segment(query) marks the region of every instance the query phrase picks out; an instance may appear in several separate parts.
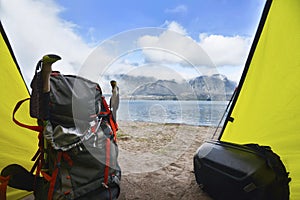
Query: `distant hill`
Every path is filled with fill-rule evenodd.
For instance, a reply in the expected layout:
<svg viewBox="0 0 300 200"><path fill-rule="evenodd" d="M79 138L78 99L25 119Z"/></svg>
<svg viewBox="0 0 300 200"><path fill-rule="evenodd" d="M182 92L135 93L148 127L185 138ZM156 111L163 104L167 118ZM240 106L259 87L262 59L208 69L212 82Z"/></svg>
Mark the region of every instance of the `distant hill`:
<svg viewBox="0 0 300 200"><path fill-rule="evenodd" d="M197 97L197 99L206 100L204 99L211 100L219 100L230 99L230 98L234 91L236 87L236 83L228 79L226 76L218 74L214 74L216 75L208 76L200 76L194 79L189 82L191 86L195 92Z"/></svg>
<svg viewBox="0 0 300 200"><path fill-rule="evenodd" d="M140 99L148 99L171 100L228 100L233 93L236 86L236 83L230 80L225 76L220 74L216 74L211 76L200 76L190 80L184 82L180 82L173 80L158 80L153 77L139 76L131 76L122 74L113 77L107 77L107 79L113 79L117 80L120 88L120 94L121 98Z"/></svg>

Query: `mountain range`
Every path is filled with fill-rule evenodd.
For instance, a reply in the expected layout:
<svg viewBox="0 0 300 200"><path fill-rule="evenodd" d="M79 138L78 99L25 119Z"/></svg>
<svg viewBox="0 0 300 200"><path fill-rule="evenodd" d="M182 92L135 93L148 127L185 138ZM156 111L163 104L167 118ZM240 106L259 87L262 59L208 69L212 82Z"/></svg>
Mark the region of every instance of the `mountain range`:
<svg viewBox="0 0 300 200"><path fill-rule="evenodd" d="M132 76L123 74L112 77L105 77L108 79L113 79L117 80L120 90L120 98L136 99L177 100L229 100L233 93L236 87L236 83L230 80L225 76L220 74L216 74L209 76L199 76L190 80L185 81L165 80L159 80L153 77L139 76Z"/></svg>

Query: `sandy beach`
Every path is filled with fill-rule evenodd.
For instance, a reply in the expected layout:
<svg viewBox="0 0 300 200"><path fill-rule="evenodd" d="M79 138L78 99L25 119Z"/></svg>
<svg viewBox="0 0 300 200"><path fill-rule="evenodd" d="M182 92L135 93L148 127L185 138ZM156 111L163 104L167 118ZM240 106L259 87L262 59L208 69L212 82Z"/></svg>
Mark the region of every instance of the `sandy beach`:
<svg viewBox="0 0 300 200"><path fill-rule="evenodd" d="M206 140L212 139L215 129L211 127L205 127L177 124L164 124L144 122L119 121L118 141L119 151L119 163L122 169L121 192L118 200L209 200L213 200L207 194L200 189L195 180L195 176L193 172L193 156L200 145ZM34 200L33 194L22 199L24 200Z"/></svg>
<svg viewBox="0 0 300 200"><path fill-rule="evenodd" d="M119 162L122 169L121 192L119 199L122 200L144 199L159 200L175 199L189 200L197 199L208 200L212 199L207 194L200 189L195 180L193 169L193 157L197 149L205 139L210 139L214 132L214 128L175 124L163 124L143 122L131 122L119 121L119 138L118 142L119 148Z"/></svg>

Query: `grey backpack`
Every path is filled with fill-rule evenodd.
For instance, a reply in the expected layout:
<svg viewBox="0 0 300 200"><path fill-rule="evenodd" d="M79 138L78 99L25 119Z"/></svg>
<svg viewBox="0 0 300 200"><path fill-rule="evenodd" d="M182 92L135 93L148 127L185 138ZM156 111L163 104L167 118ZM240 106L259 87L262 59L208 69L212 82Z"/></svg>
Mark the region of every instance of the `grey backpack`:
<svg viewBox="0 0 300 200"><path fill-rule="evenodd" d="M14 121L19 125L39 132L39 148L32 160L36 162L29 173L26 177L34 177L30 183L26 183L26 190L28 190L28 184L33 184L29 188L34 191L35 199L117 199L120 191L119 182L121 178L121 170L118 163L118 157L117 134L118 126L112 116L112 114L98 84L81 77L70 75L63 75L58 72L51 73L50 85L52 86L48 97L41 93L41 83L39 73L36 73L34 78L31 84L32 90L30 101L30 115L38 119L40 126L30 126L22 123L15 119L14 115L17 110L24 100L20 101L16 106L13 116ZM14 166L7 170L10 176L16 179L22 174L13 171L18 171L18 167ZM22 184L10 182L8 185L22 189ZM23 180L20 176L18 180Z"/></svg>

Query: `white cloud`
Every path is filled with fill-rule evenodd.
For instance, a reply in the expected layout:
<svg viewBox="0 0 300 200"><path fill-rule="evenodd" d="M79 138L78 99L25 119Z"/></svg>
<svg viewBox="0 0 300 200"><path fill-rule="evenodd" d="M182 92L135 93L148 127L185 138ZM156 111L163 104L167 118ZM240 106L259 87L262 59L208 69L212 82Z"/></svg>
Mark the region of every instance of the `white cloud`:
<svg viewBox="0 0 300 200"><path fill-rule="evenodd" d="M234 81L238 81L240 77L242 68L244 65L247 58L252 41L252 38L239 36L210 35L203 33L199 34L199 41L197 41L188 36L186 31L179 23L172 21L174 22L166 22L167 30L157 36L147 35L140 37L137 44L143 49L143 53L147 62L152 63L158 63L179 64L183 67L191 67L196 68L200 73L209 75L215 73L222 73Z"/></svg>
<svg viewBox="0 0 300 200"><path fill-rule="evenodd" d="M188 9L186 5L179 5L174 8L168 8L164 11L167 13L185 13L189 10Z"/></svg>
<svg viewBox="0 0 300 200"><path fill-rule="evenodd" d="M76 73L82 63L91 50L91 47L82 40L83 39L74 32L76 26L70 22L61 19L58 15L63 9L57 5L54 1L48 0L37 1L31 0L1 0L0 17L14 51L14 52L26 81L29 82L32 78L37 61L44 55L50 53L54 53L61 56L63 60L54 64L54 69L62 71L64 73Z"/></svg>
<svg viewBox="0 0 300 200"><path fill-rule="evenodd" d="M158 36L146 35L142 37L138 40L138 44L141 48L145 48L144 53L148 62L160 62L179 63L186 64L187 61L197 66L213 66L217 67L228 66L243 66L246 60L252 41L250 37L214 35L210 35L203 33L199 34L199 41L197 41L188 36L186 30L181 25L173 21L171 22L166 22L167 30ZM152 47L152 50L148 49Z"/></svg>
<svg viewBox="0 0 300 200"><path fill-rule="evenodd" d="M55 53L62 56L63 60L54 64L54 69L66 73L77 73L83 63L92 66L99 66L99 63L106 63L120 55L116 55L108 50L116 49L106 42L109 47L99 48L94 52L92 47L88 44L76 33L77 25L62 19L58 16L64 10L52 0L43 0L39 1L31 0L0 0L1 4L0 9L0 15L2 23L10 40L12 46L23 74L28 84L32 78L36 63L44 54L51 53ZM188 67L208 66L215 70L215 67L223 66L223 72L224 67L237 66L243 66L249 50L251 39L238 36L231 37L219 35L215 35L199 34L200 41L197 41L188 36L187 30L180 24L174 21L166 21L163 26L168 28L159 35L145 34L136 40L132 40L132 45L125 42L126 46L130 45L137 46L134 48L142 48L142 55L147 63L157 63L169 66L175 64L178 70L180 65L184 67L180 72L188 72ZM129 63L135 63L134 59L116 67L118 73L129 71L136 68L138 66ZM168 11L183 11L188 8L181 6ZM88 34L93 35L94 28L91 28ZM88 63L84 63L90 54L95 56L89 57ZM209 68L201 68L206 71ZM203 75L207 72L202 71ZM94 77L98 76L95 72Z"/></svg>
<svg viewBox="0 0 300 200"><path fill-rule="evenodd" d="M234 37L219 35L208 35L204 33L203 33L199 35L200 41L200 45L207 53L216 66L239 66L244 65L245 62L252 42L251 38L244 37L238 36L232 36Z"/></svg>
<svg viewBox="0 0 300 200"><path fill-rule="evenodd" d="M170 21L166 21L165 24L167 27L167 29L178 33L183 35L187 35L187 32L185 28L178 23L174 21L168 22Z"/></svg>
<svg viewBox="0 0 300 200"><path fill-rule="evenodd" d="M209 58L197 42L186 36L170 30L166 30L157 36L147 35L140 37L137 43L139 47L143 49L144 56L146 57L146 61L154 63L172 63L176 64L180 63L184 66L212 66L213 64L209 59Z"/></svg>

